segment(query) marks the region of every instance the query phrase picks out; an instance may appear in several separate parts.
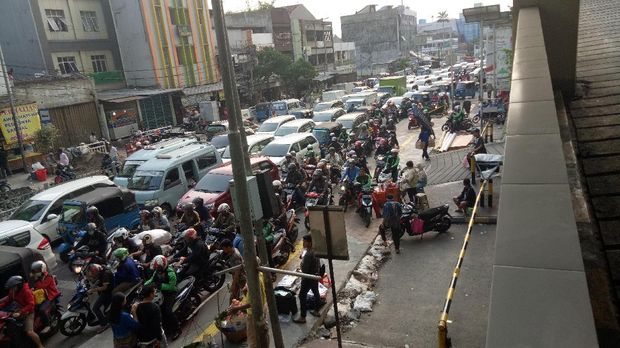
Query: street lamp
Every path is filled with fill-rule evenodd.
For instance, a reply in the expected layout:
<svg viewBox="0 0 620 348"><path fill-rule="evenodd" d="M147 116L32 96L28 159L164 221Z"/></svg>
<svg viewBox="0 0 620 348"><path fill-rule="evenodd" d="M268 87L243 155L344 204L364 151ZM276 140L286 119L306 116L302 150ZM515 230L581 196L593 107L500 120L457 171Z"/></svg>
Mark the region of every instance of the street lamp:
<svg viewBox="0 0 620 348"><path fill-rule="evenodd" d="M483 6L463 9L463 15L465 18L466 23L479 22L480 26L480 34L479 38L480 42L480 51L479 92L479 101L482 105L483 95L483 85L484 59L483 50L484 46L483 37L483 29L484 21L500 20L500 5L491 5L489 6Z"/></svg>

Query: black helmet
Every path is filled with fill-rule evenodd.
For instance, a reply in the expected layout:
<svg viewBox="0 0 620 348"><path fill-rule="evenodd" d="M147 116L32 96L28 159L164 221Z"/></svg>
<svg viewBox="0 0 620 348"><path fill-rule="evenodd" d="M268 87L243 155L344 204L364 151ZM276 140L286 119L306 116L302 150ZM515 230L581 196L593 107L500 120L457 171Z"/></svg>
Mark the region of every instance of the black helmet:
<svg viewBox="0 0 620 348"><path fill-rule="evenodd" d="M86 211L87 215L98 215L98 208L95 206L89 206Z"/></svg>
<svg viewBox="0 0 620 348"><path fill-rule="evenodd" d="M189 211L194 210L194 204L190 202L183 204L183 210L185 211Z"/></svg>
<svg viewBox="0 0 620 348"><path fill-rule="evenodd" d="M296 169L296 165L293 163L292 163L288 165L288 169L289 173L290 171L294 171Z"/></svg>
<svg viewBox="0 0 620 348"><path fill-rule="evenodd" d="M19 287L23 286L24 282L24 280L21 276L17 275L10 277L5 284L5 289L8 290L15 287L19 286Z"/></svg>
<svg viewBox="0 0 620 348"><path fill-rule="evenodd" d="M200 207L204 205L204 200L202 198L198 197L197 197L193 199L192 203L193 203L195 207Z"/></svg>
<svg viewBox="0 0 620 348"><path fill-rule="evenodd" d="M94 234L94 233L97 229L97 225L95 223L91 222L87 224L85 229L90 235Z"/></svg>

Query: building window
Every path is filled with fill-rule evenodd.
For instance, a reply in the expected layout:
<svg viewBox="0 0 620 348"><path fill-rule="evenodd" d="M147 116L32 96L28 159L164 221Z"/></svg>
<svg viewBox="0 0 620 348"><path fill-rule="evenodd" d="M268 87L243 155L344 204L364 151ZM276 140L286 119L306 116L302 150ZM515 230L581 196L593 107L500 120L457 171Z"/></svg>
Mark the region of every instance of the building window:
<svg viewBox="0 0 620 348"><path fill-rule="evenodd" d="M94 73L95 72L104 72L108 71L107 66L106 59L105 55L91 55L91 60Z"/></svg>
<svg viewBox="0 0 620 348"><path fill-rule="evenodd" d="M66 56L64 57L58 57L57 59L60 72L64 75L64 74L68 74L75 73L79 72L78 67L77 69L76 61L74 56Z"/></svg>
<svg viewBox="0 0 620 348"><path fill-rule="evenodd" d="M98 32L99 30L96 13L95 11L80 11L81 18L84 31L87 32Z"/></svg>
<svg viewBox="0 0 620 348"><path fill-rule="evenodd" d="M52 32L68 32L68 26L65 17L64 11L62 10L46 9L45 12L48 25L48 29Z"/></svg>

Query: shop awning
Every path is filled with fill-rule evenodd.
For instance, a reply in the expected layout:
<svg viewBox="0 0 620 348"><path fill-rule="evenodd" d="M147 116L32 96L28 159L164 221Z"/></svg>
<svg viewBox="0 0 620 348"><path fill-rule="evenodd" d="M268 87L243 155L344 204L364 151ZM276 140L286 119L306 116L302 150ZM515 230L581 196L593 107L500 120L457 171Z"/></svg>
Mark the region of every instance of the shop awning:
<svg viewBox="0 0 620 348"><path fill-rule="evenodd" d="M181 89L118 89L116 90L111 90L99 92L97 96L98 100L113 103L120 103L137 100L148 98L155 95L172 93L181 91Z"/></svg>
<svg viewBox="0 0 620 348"><path fill-rule="evenodd" d="M322 74L324 75L319 75L312 79L315 81L317 81L322 82L330 79L334 77L332 75Z"/></svg>
<svg viewBox="0 0 620 348"><path fill-rule="evenodd" d="M121 103L138 100L147 98L149 97L141 96L135 96L133 97L129 97L113 99L105 100L104 101L112 103ZM101 100L104 100L100 98L98 98Z"/></svg>

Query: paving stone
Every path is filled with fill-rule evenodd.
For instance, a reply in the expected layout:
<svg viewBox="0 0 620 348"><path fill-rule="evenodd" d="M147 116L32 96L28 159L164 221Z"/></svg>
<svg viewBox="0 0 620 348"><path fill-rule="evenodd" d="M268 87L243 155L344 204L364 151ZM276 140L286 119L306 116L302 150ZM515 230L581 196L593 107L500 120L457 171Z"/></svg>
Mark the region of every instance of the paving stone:
<svg viewBox="0 0 620 348"><path fill-rule="evenodd" d="M585 118L573 118L573 122L576 128L598 127L603 126L620 125L620 114L615 115L601 116L592 116ZM512 110L513 105L511 105Z"/></svg>
<svg viewBox="0 0 620 348"><path fill-rule="evenodd" d="M615 126L607 125L608 126L577 129L577 140L581 142L595 141L602 140L611 139L616 137L620 138L620 125Z"/></svg>
<svg viewBox="0 0 620 348"><path fill-rule="evenodd" d="M620 218L620 196L614 196L608 197L604 196L602 197L593 197L592 200L593 205L595 214L598 219L613 219Z"/></svg>

